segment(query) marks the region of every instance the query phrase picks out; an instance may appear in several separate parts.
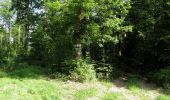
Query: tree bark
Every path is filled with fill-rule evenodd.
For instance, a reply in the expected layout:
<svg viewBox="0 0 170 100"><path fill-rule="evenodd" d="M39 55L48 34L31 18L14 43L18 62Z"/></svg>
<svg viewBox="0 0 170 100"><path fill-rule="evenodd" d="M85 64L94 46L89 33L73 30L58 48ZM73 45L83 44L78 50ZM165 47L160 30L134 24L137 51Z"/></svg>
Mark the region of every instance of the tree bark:
<svg viewBox="0 0 170 100"><path fill-rule="evenodd" d="M74 44L75 53L76 59L81 59L82 57L82 46L81 41L79 37L76 37L76 40Z"/></svg>
<svg viewBox="0 0 170 100"><path fill-rule="evenodd" d="M20 47L21 43L20 45L21 39L21 26L19 24L18 31L18 52L20 49Z"/></svg>

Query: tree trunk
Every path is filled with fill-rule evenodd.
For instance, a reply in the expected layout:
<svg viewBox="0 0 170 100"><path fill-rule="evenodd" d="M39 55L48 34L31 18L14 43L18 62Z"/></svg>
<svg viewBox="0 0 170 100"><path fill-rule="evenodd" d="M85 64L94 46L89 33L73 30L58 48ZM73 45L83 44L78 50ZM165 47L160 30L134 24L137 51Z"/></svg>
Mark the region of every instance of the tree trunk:
<svg viewBox="0 0 170 100"><path fill-rule="evenodd" d="M82 47L81 40L81 36L82 32L81 34L81 28L82 20L84 17L83 18L84 12L80 7L80 12L78 16L75 17L75 21L74 32L74 36L73 37L75 41L74 42L74 46L76 59L82 59Z"/></svg>
<svg viewBox="0 0 170 100"><path fill-rule="evenodd" d="M24 47L24 48L27 53L28 47L28 38L29 30L28 26L29 28L28 22L26 22L25 27L25 34Z"/></svg>
<svg viewBox="0 0 170 100"><path fill-rule="evenodd" d="M75 51L74 49L75 53L76 60L77 59L81 59L82 57L82 46L81 41L79 36L74 36L75 40L74 47Z"/></svg>
<svg viewBox="0 0 170 100"><path fill-rule="evenodd" d="M1 50L2 48L3 42L2 38L3 39L1 34Z"/></svg>
<svg viewBox="0 0 170 100"><path fill-rule="evenodd" d="M118 40L119 41L117 45L117 56L120 57L122 56L122 48L121 44L122 46L120 36L121 35L117 34Z"/></svg>
<svg viewBox="0 0 170 100"><path fill-rule="evenodd" d="M11 57L11 43L12 45L11 41L12 43L11 38L12 40L11 33L11 21L10 23L11 19L9 17L8 21L9 19L8 28L9 35L8 40L9 44L8 45L9 54Z"/></svg>
<svg viewBox="0 0 170 100"><path fill-rule="evenodd" d="M26 13L25 18L25 22L26 20L25 25L25 34L24 47L26 53L28 50L28 45L29 31L29 15L30 9L29 11L30 5L30 0L26 0L25 7L26 5L26 10L25 15Z"/></svg>
<svg viewBox="0 0 170 100"><path fill-rule="evenodd" d="M18 31L18 52L20 49L20 47L21 43L20 45L21 39L20 41L21 37L21 26L19 24Z"/></svg>

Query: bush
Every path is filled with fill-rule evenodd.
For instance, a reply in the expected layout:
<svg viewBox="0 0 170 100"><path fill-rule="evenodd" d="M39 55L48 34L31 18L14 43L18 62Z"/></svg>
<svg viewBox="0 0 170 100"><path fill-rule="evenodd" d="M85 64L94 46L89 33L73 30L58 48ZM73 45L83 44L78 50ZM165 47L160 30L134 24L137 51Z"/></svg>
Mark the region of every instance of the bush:
<svg viewBox="0 0 170 100"><path fill-rule="evenodd" d="M96 68L95 66L97 74L97 78L104 80L103 79L109 80L108 79L110 80L112 72L112 66L109 64L101 63L97 63Z"/></svg>
<svg viewBox="0 0 170 100"><path fill-rule="evenodd" d="M7 73L3 71L0 70L0 78L6 77L7 75Z"/></svg>
<svg viewBox="0 0 170 100"><path fill-rule="evenodd" d="M113 67L112 70L111 75L111 79L116 79L120 77L121 75L122 77L123 72L119 69L117 67Z"/></svg>
<svg viewBox="0 0 170 100"><path fill-rule="evenodd" d="M156 83L156 84L164 87L165 88L166 88L170 87L170 76L169 78L170 74L170 67L167 67L167 68L159 70L159 71L152 75L154 76L152 78L150 74L151 80L152 81Z"/></svg>
<svg viewBox="0 0 170 100"><path fill-rule="evenodd" d="M88 61L80 60L72 60L70 64L70 65L73 69L70 73L70 79L77 81L82 82L92 81L96 79L96 73L93 65L88 63L86 62Z"/></svg>

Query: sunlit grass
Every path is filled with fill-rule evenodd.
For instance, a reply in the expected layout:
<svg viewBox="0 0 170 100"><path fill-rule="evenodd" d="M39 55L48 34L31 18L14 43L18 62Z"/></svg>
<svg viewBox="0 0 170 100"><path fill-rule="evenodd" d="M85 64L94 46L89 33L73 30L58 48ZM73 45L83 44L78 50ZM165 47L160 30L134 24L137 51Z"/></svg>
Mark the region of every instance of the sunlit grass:
<svg viewBox="0 0 170 100"><path fill-rule="evenodd" d="M139 97L140 99L141 100L149 100L149 96L145 93L147 91L143 89L142 88L140 85L139 80L136 76L132 76L128 78L127 83L127 87L133 95Z"/></svg>
<svg viewBox="0 0 170 100"><path fill-rule="evenodd" d="M123 100L121 99L123 95L120 93L108 92L110 93L106 93L102 98L102 100Z"/></svg>
<svg viewBox="0 0 170 100"><path fill-rule="evenodd" d="M170 95L169 97L164 95L159 95L161 96L158 96L156 100L170 100Z"/></svg>
<svg viewBox="0 0 170 100"><path fill-rule="evenodd" d="M60 100L62 94L60 89L56 83L55 84L50 82L46 80L41 79L35 80L37 79L17 79L5 78L1 78L0 81L0 100L14 100L14 96L16 100Z"/></svg>
<svg viewBox="0 0 170 100"><path fill-rule="evenodd" d="M108 81L101 81L101 84L106 87L109 88L111 88L113 85L114 84Z"/></svg>
<svg viewBox="0 0 170 100"><path fill-rule="evenodd" d="M129 97L129 95L139 98L141 100L150 100L149 95L147 94L149 90L142 89L140 85L139 79L135 77L131 77L127 79L126 85L124 89L125 91L119 90L122 87L117 87L114 83L107 81L83 83L67 81L65 81L57 79L50 79L47 75L46 77L43 71L40 67L36 67L32 66L30 67L26 66L28 67L17 68L12 70L5 70L0 69L0 100L64 100L69 100L71 96L71 100L87 100L92 98L92 99L96 98L100 100L126 100L125 98ZM155 96L156 100L170 100L169 96L161 94L160 96L156 97ZM114 92L113 91L115 90L112 89L119 89ZM54 74L57 75L59 74ZM129 100L132 98L128 99Z"/></svg>
<svg viewBox="0 0 170 100"><path fill-rule="evenodd" d="M59 88L58 82L54 83L49 81L44 78L42 78L43 71L40 67L32 66L22 66L21 68L17 68L12 70L1 69L0 72L0 100L60 100L61 96L62 96L60 86Z"/></svg>
<svg viewBox="0 0 170 100"><path fill-rule="evenodd" d="M76 92L75 94L76 100L87 100L87 98L94 96L97 94L97 89L95 88L86 88L88 89L83 89Z"/></svg>

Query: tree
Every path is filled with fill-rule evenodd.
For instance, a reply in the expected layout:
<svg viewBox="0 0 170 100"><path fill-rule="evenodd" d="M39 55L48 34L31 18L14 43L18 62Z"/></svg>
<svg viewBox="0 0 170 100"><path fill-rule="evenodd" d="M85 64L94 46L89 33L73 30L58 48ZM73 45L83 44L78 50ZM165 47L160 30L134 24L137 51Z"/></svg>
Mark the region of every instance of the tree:
<svg viewBox="0 0 170 100"><path fill-rule="evenodd" d="M17 23L19 23L18 25L24 25L24 29L25 31L23 35L24 35L23 38L24 49L26 53L28 50L28 46L31 32L34 31L36 24L37 19L38 21L38 15L36 11L37 9L37 11L42 9L42 7L43 1L41 0L12 0L12 7L11 9L16 12L17 18ZM20 27L22 26L18 26Z"/></svg>
<svg viewBox="0 0 170 100"><path fill-rule="evenodd" d="M11 51L11 47L12 43L11 45L13 38L11 32L12 26L14 23L14 14L11 10L10 12L11 5L11 1L9 0L3 0L5 1L1 2L0 7L0 17L2 21L2 24L1 24L4 28L5 30L6 28L8 36L5 36L7 42L6 46L7 44L9 52L9 55Z"/></svg>

